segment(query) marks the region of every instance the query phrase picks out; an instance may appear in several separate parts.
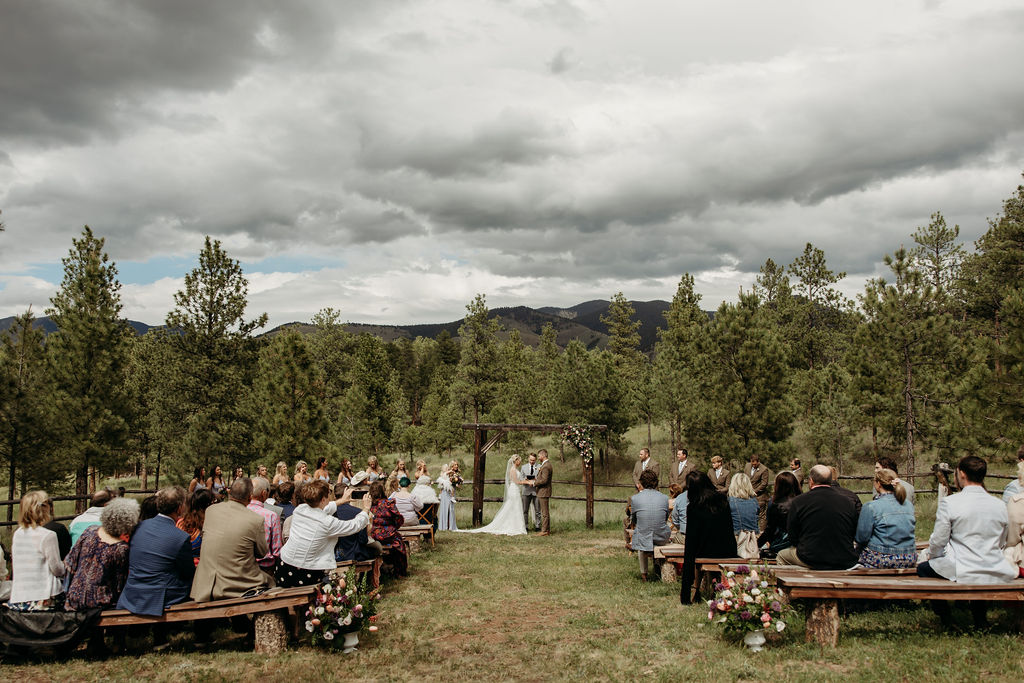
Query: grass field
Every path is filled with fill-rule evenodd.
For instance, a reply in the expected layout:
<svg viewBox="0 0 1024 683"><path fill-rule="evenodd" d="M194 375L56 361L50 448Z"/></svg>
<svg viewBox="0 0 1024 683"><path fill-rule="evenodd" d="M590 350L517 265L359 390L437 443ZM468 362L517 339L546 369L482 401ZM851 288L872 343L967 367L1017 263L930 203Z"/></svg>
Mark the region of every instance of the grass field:
<svg viewBox="0 0 1024 683"><path fill-rule="evenodd" d="M0 663L2 680L277 680L658 680L792 680L796 681L993 679L1010 681L1024 678L1024 642L1013 628L1010 614L1001 608L992 609L993 631L985 634L950 635L940 632L937 620L926 607L898 606L846 616L838 649L827 651L803 643L803 618L795 615L783 637L774 639L766 651L753 656L708 624L703 606L680 606L677 585L639 582L636 561L624 550L620 531L610 523L590 532L562 522L555 514L553 536L512 538L440 533L436 549L415 553L409 578L388 585L381 605L380 632L365 638L356 654L348 656L313 649L306 640L280 657L269 660L247 650L247 644L223 630L209 652L194 651L191 634L179 634L165 653L150 653L148 640L136 633L129 637L129 655L93 663L77 655L59 662ZM967 624L967 613L957 615Z"/></svg>

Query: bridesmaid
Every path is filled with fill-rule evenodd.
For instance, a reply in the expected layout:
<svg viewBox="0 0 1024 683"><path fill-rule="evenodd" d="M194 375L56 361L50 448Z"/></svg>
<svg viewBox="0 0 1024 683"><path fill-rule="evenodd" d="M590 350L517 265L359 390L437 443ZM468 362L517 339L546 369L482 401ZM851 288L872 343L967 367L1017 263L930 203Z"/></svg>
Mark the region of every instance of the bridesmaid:
<svg viewBox="0 0 1024 683"><path fill-rule="evenodd" d="M449 478L449 465L444 463L441 467L441 473L437 480L441 488L439 513L438 514L438 530L445 530L458 531L455 516L455 490Z"/></svg>
<svg viewBox="0 0 1024 683"><path fill-rule="evenodd" d="M330 479L330 475L328 469L327 457L320 456L317 460L317 465L313 475L315 479L321 480L329 483Z"/></svg>

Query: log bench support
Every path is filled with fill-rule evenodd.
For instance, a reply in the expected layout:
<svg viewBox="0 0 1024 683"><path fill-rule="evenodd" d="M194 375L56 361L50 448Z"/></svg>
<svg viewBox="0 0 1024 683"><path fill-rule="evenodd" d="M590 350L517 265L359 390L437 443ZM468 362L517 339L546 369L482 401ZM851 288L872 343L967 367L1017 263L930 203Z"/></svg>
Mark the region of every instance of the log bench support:
<svg viewBox="0 0 1024 683"><path fill-rule="evenodd" d="M817 642L820 646L835 648L838 644L840 620L839 619L838 600L834 599L822 599L812 601L806 621L805 633L805 642Z"/></svg>
<svg viewBox="0 0 1024 683"><path fill-rule="evenodd" d="M280 609L275 611L256 614L254 620L255 652L266 655L275 655L279 654L287 649L289 634L284 614Z"/></svg>

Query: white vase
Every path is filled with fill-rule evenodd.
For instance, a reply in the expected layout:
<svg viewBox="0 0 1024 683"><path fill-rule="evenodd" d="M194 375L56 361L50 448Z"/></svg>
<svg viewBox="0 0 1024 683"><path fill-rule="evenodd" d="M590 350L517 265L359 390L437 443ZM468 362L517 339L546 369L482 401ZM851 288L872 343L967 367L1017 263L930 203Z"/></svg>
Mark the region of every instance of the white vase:
<svg viewBox="0 0 1024 683"><path fill-rule="evenodd" d="M343 653L349 654L353 652L357 649L358 641L358 631L351 631L343 634L344 638L343 643Z"/></svg>
<svg viewBox="0 0 1024 683"><path fill-rule="evenodd" d="M744 635L743 642L752 652L758 652L762 650L766 640L763 630L759 629L754 631L748 632Z"/></svg>

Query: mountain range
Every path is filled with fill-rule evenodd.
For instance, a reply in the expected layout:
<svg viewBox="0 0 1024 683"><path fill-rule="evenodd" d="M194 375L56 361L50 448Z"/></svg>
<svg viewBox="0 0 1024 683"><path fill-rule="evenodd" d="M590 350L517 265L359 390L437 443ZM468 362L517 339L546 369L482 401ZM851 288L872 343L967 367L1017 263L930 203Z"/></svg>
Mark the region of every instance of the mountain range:
<svg viewBox="0 0 1024 683"><path fill-rule="evenodd" d="M536 347L539 343L541 333L545 323L551 323L556 332L558 345L563 348L570 340L577 339L588 348L604 348L608 339L608 328L599 320L608 313L610 302L606 300L591 300L567 308L549 307L533 308L522 306L490 309L490 317L498 319L503 329L501 337L506 339L510 330L517 330L525 344ZM413 339L418 336L434 338L444 329L456 338L462 319L446 323L403 325L376 325L350 322L343 325L351 333L369 333L388 341L404 338ZM657 329L665 326L664 312L669 308L669 301L656 300L643 302L630 301L635 311L632 320L640 322L641 351L651 352L657 339ZM310 323L294 322L281 325L264 334L273 335L288 327L307 333L314 329ZM57 329L55 325L47 316L36 320L35 326L49 334ZM145 323L128 320L137 334L144 334L153 327ZM0 332L10 329L15 317L0 318Z"/></svg>

